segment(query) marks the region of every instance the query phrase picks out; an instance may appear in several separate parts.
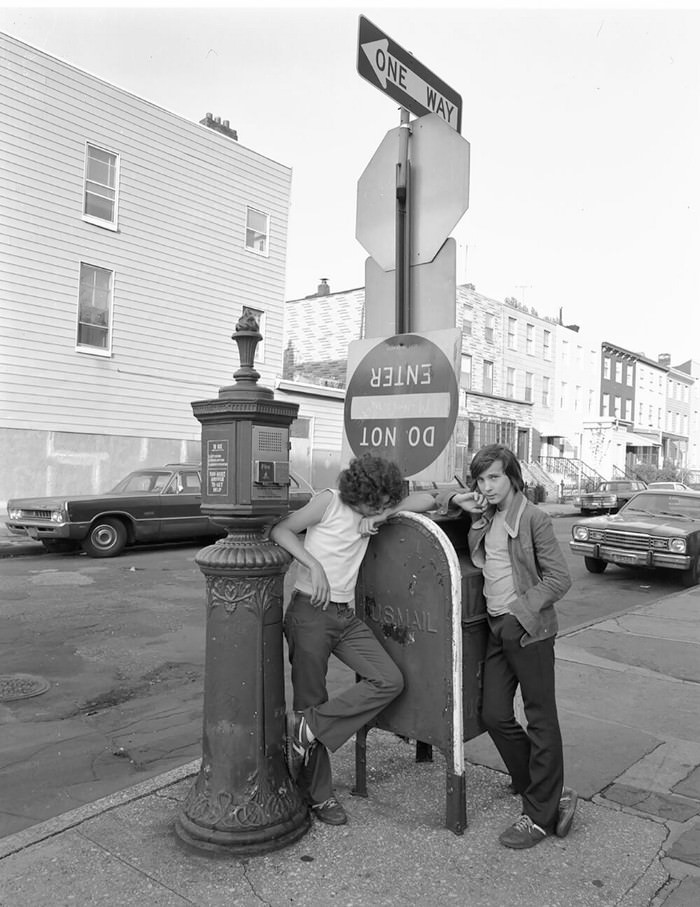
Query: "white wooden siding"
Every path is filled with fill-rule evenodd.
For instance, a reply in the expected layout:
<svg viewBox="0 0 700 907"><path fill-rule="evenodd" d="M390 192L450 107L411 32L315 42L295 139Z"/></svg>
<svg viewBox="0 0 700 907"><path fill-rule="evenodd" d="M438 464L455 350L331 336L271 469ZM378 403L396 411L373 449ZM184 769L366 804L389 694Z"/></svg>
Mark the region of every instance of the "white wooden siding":
<svg viewBox="0 0 700 907"><path fill-rule="evenodd" d="M239 366L237 347L231 338L243 304L266 311L265 363L256 362L263 385L272 386L281 364L286 241L292 171L219 133L183 119L6 36L0 35L0 115L5 126L0 158L0 426L155 437L198 437L199 425L192 415L190 401L215 396ZM81 261L114 271L112 356L93 355L75 350L79 270ZM120 155L118 232L82 220L86 141ZM269 258L245 251L245 211L249 204L270 214Z"/></svg>

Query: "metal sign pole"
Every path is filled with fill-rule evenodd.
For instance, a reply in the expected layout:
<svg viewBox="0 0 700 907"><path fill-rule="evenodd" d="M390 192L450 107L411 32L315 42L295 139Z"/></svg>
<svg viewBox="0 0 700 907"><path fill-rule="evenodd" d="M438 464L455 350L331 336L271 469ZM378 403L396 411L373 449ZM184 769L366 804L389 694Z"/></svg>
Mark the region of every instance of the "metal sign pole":
<svg viewBox="0 0 700 907"><path fill-rule="evenodd" d="M410 166L408 158L408 146L410 134L409 111L405 108L401 108L401 117L399 135L399 160L396 167L396 256L395 268L396 278L396 311L395 322L397 334L409 333L410 329Z"/></svg>

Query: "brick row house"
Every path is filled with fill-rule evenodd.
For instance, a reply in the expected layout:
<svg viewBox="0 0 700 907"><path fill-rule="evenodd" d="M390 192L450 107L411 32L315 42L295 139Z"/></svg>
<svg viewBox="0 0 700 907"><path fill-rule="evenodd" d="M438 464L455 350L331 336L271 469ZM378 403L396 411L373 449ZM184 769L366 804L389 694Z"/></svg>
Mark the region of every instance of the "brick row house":
<svg viewBox="0 0 700 907"><path fill-rule="evenodd" d="M632 475L639 464L674 465L692 471L693 460L686 457L694 412L698 422L698 406L690 402L695 381L692 361L673 369L663 356L659 363L614 347L593 330L562 322L562 317L543 317L514 300L498 301L479 293L467 283L456 288L456 323L461 332L460 409L453 441L455 470L464 475L473 454L484 444L498 442L513 448L523 463L529 483L544 485L549 498L608 478ZM323 277L316 293L286 302L284 380L339 389L345 387L348 343L365 337L365 288L334 293ZM654 417L663 421L657 431L646 424L650 396L658 386L660 397L654 396ZM325 461L340 464L340 441L335 450L324 449ZM638 365L627 373L623 357L633 358ZM342 418L342 399L335 404L337 419ZM611 356L613 348L621 351L618 357ZM676 438L671 426L682 432Z"/></svg>

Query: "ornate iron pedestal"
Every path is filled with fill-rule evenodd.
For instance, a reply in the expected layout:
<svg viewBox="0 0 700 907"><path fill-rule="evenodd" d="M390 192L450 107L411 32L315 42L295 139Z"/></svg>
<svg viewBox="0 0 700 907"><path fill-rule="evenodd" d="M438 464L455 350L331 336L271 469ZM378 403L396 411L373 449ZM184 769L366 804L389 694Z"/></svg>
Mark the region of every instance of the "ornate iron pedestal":
<svg viewBox="0 0 700 907"><path fill-rule="evenodd" d="M252 368L255 346L261 338L256 326L241 318L235 335L242 361L234 386L221 388L218 399L193 403L194 415L202 422L203 476L202 511L227 528L227 537L197 553L196 561L206 579L207 614L202 761L200 772L175 823L178 837L199 848L238 855L257 854L283 847L303 836L310 826L308 808L288 774L285 758L285 712L282 615L284 574L291 560L288 553L267 538L263 528L288 508L288 434L298 406L274 400L271 390L257 386L258 373Z"/></svg>

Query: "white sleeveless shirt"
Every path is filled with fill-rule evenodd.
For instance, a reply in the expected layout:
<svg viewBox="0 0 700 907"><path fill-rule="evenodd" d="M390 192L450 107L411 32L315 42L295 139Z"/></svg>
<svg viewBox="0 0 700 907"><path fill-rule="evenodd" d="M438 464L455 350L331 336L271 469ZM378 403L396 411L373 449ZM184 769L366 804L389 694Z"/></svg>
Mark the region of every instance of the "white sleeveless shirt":
<svg viewBox="0 0 700 907"><path fill-rule="evenodd" d="M333 602L354 604L355 588L360 567L370 539L360 535L359 528L363 516L343 503L337 490L329 489L332 497L320 522L306 529L304 548L323 566L331 589L331 598ZM309 569L299 562L295 586L298 590L310 595L312 591Z"/></svg>

